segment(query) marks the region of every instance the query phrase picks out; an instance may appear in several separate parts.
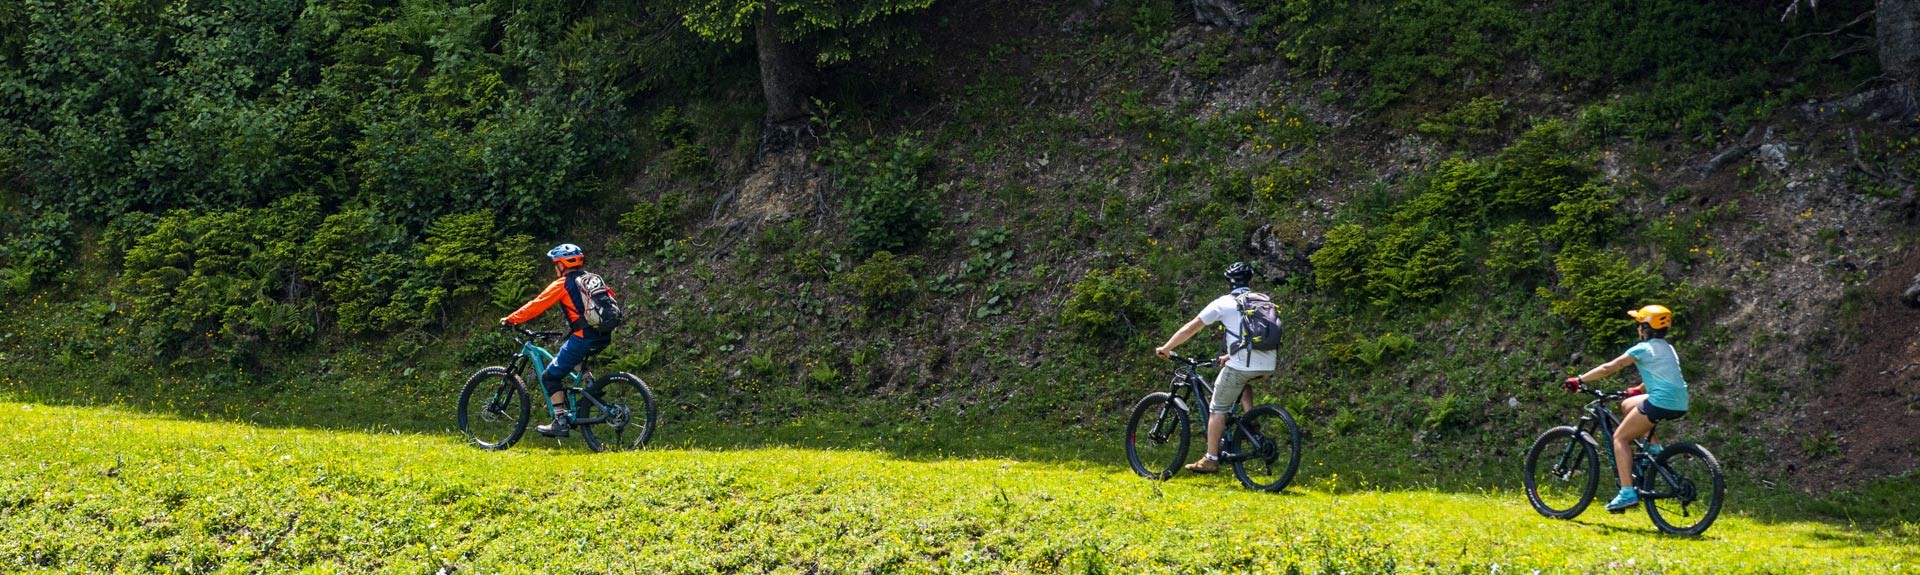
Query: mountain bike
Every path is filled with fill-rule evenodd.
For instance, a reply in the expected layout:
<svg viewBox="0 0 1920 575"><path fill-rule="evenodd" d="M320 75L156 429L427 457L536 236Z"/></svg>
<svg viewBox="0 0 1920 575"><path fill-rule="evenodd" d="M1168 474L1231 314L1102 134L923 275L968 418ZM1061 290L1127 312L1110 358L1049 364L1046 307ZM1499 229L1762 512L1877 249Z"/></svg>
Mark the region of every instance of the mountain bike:
<svg viewBox="0 0 1920 575"><path fill-rule="evenodd" d="M1544 517L1568 520L1581 514L1593 500L1603 471L1598 451L1606 453L1604 475L1613 478L1615 468L1611 435L1621 422L1607 406L1628 396L1623 393L1583 389L1595 399L1587 404L1575 425L1555 427L1541 434L1529 449L1524 466L1525 489L1531 505ZM1721 465L1706 448L1690 443L1672 444L1654 454L1647 451L1659 423L1645 439L1635 439L1632 467L1633 485L1652 522L1664 533L1679 535L1698 535L1707 530L1722 509L1725 487Z"/></svg>
<svg viewBox="0 0 1920 575"><path fill-rule="evenodd" d="M1214 364L1213 360L1189 358L1174 354L1170 357L1176 364L1169 391L1152 393L1140 400L1132 410L1125 437L1125 450L1129 464L1138 475L1150 479L1165 480L1175 476L1186 459L1194 417L1188 405L1198 405L1204 410L1210 404L1213 391L1211 384L1197 373L1199 367ZM1247 488L1272 492L1283 491L1297 471L1302 449L1301 433L1291 414L1278 405L1260 404L1242 414L1229 413L1220 453L1220 463L1230 464L1237 479ZM1199 418L1204 438L1205 418L1203 414Z"/></svg>
<svg viewBox="0 0 1920 575"><path fill-rule="evenodd" d="M554 360L553 354L538 343L565 340L567 332L536 332L524 329L502 327L517 333L513 337L522 347L505 366L490 366L477 371L466 383L460 397L456 416L459 427L476 446L491 450L507 450L523 436L532 412L525 380L530 379L538 383L538 372ZM650 387L638 377L625 373L615 373L596 379L584 361L580 369L565 378L567 407L572 414L571 425L579 431L588 447L597 452L643 448L651 438L657 422L657 409ZM541 405L544 413L547 394L543 391Z"/></svg>

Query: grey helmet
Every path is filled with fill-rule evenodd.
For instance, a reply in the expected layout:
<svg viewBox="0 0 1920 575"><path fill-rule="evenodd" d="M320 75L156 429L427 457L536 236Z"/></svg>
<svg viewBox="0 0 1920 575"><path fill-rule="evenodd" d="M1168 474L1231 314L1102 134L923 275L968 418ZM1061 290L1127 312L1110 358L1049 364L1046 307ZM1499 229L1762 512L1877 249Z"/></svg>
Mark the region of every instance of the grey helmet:
<svg viewBox="0 0 1920 575"><path fill-rule="evenodd" d="M1250 281L1253 276L1253 270L1249 265L1243 262L1234 262L1225 269L1223 276L1233 285L1237 287L1250 285Z"/></svg>

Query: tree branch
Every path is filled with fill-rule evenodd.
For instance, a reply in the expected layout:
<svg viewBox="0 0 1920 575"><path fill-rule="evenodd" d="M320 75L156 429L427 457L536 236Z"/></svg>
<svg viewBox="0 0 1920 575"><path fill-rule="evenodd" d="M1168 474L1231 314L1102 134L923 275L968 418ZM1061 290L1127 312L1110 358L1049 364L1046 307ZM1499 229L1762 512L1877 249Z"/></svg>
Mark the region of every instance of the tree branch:
<svg viewBox="0 0 1920 575"><path fill-rule="evenodd" d="M1777 56L1784 55L1788 48L1797 40L1818 36L1832 36L1861 23L1871 17L1875 16L1876 10L1870 9L1860 15L1853 20L1829 31L1803 34L1789 39L1783 46ZM1788 15L1791 16L1792 10L1790 7ZM1797 7L1797 2L1793 5Z"/></svg>

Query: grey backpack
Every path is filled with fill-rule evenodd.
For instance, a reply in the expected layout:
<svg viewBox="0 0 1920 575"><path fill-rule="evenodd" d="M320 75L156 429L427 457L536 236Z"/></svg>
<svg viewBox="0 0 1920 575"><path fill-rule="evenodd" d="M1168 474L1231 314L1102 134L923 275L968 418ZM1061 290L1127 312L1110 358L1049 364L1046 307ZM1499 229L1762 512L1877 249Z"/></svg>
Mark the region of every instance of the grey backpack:
<svg viewBox="0 0 1920 575"><path fill-rule="evenodd" d="M1282 324L1277 314L1277 308L1268 295L1252 292L1233 296L1241 316L1241 329L1229 346L1229 353L1245 350L1252 351L1273 351L1280 347Z"/></svg>
<svg viewBox="0 0 1920 575"><path fill-rule="evenodd" d="M596 274L581 271L572 273L567 276L567 289L581 317L572 328L580 330L583 326L604 334L610 333L625 322L623 310L602 278Z"/></svg>

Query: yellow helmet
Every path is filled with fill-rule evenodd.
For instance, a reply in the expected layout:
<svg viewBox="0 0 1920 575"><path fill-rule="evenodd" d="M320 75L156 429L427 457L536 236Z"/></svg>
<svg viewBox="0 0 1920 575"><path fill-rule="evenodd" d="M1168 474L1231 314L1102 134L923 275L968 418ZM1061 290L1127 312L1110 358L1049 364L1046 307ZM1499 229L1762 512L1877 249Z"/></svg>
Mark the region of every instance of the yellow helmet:
<svg viewBox="0 0 1920 575"><path fill-rule="evenodd" d="M1637 310L1630 310L1626 313L1638 322L1647 324L1652 329L1666 329L1672 325L1672 311L1665 307L1656 304L1646 306Z"/></svg>

